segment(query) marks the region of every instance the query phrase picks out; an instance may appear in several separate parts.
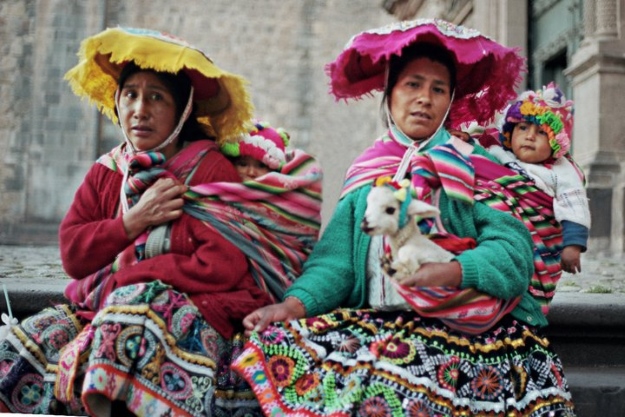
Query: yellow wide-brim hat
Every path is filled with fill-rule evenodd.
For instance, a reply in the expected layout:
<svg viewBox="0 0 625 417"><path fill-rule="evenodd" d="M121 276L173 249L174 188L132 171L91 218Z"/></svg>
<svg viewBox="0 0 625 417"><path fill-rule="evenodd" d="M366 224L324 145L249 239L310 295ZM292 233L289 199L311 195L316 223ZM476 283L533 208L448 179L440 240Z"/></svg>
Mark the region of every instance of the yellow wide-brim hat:
<svg viewBox="0 0 625 417"><path fill-rule="evenodd" d="M124 65L132 61L141 68L170 73L177 73L182 70L190 77L194 90L195 116L209 134L216 136L219 143L235 140L241 134L246 132L247 123L253 117L254 109L247 87L248 82L242 77L222 70L202 51L179 38L163 32L146 29L116 27L110 28L83 40L78 53L79 63L68 71L65 76L75 94L89 99L98 109L115 123L119 122L115 112L115 92L118 87L118 79Z"/></svg>

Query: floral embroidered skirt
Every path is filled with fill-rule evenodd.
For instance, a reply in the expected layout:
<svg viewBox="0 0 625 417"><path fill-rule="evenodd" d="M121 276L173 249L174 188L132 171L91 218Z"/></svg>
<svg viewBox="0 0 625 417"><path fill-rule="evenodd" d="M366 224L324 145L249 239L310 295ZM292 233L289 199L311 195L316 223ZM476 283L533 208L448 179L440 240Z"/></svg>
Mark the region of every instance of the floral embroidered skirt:
<svg viewBox="0 0 625 417"><path fill-rule="evenodd" d="M245 340L241 335L226 341L207 323L187 297L158 282L120 287L109 296L106 307L97 314L91 323L81 321L71 306L61 305L45 309L14 327L6 340L0 343L0 411L39 414L108 415L112 401L120 401L133 413L139 416L233 416L237 415L256 416L263 415L248 384L230 369L231 362L242 350Z"/></svg>
<svg viewBox="0 0 625 417"><path fill-rule="evenodd" d="M253 336L240 356L234 361L233 368L250 383L266 416L445 416L574 416L572 400L559 358L551 349L547 340L530 327L506 315L492 330L479 335L466 335L449 329L437 319L422 318L412 311L384 312L369 310L338 310L329 314L285 323L276 323L260 334Z"/></svg>

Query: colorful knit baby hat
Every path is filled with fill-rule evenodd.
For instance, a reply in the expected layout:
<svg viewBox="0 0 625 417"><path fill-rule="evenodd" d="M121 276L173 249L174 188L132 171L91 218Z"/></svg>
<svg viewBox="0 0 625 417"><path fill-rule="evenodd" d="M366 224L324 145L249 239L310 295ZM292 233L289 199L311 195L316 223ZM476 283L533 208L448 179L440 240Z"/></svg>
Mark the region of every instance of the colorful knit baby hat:
<svg viewBox="0 0 625 417"><path fill-rule="evenodd" d="M233 143L224 143L220 150L226 155L230 157L249 156L263 163L273 170L278 170L286 163L286 148L289 144L290 136L284 129L271 127L269 123L259 120L254 120L251 128L248 134L242 135L238 141Z"/></svg>
<svg viewBox="0 0 625 417"><path fill-rule="evenodd" d="M566 154L570 149L573 124L573 102L566 99L563 93L555 83L551 82L541 90L524 92L507 108L501 129L500 139L505 149L511 149L511 139L514 126L522 121L528 122L541 126L548 134L553 158L557 159Z"/></svg>

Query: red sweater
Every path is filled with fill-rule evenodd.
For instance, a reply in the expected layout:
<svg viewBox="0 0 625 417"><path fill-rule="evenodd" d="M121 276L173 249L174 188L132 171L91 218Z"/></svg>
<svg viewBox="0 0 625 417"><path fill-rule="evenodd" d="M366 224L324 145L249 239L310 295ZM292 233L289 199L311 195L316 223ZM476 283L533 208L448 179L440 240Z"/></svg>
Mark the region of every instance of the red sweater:
<svg viewBox="0 0 625 417"><path fill-rule="evenodd" d="M137 283L159 280L188 295L207 321L224 337L229 338L240 325L241 319L257 308L271 303L269 296L256 285L248 267L247 259L239 249L218 233L190 215L184 214L171 225L171 251L120 270L110 278L112 288ZM63 267L71 278L81 280L113 262L118 254L134 243L126 235L121 217L117 217L120 200L121 174L97 163L92 166L76 193L73 202L60 226L59 239ZM213 147L202 159L191 180L190 185L219 181L240 182L239 177L233 165Z"/></svg>

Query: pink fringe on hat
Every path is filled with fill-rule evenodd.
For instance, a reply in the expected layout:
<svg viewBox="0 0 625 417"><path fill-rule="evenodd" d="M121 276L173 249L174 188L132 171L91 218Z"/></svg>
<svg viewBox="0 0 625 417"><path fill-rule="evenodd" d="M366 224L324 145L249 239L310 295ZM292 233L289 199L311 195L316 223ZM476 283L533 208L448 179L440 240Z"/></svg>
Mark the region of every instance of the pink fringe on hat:
<svg viewBox="0 0 625 417"><path fill-rule="evenodd" d="M354 36L334 61L326 65L326 72L330 78L330 91L337 99L356 99L376 91L382 91L385 86L388 61L392 55L401 55L404 48L417 43L431 43L443 46L451 52L455 58L457 75L455 96L450 112L451 127L457 128L464 124L474 121L481 125L485 125L493 119L496 112L504 108L506 104L516 96L516 89L526 68L524 58L518 54L518 48L506 47L481 34L476 30L457 25L438 19L418 19L410 21L396 22L383 27L364 31Z"/></svg>

